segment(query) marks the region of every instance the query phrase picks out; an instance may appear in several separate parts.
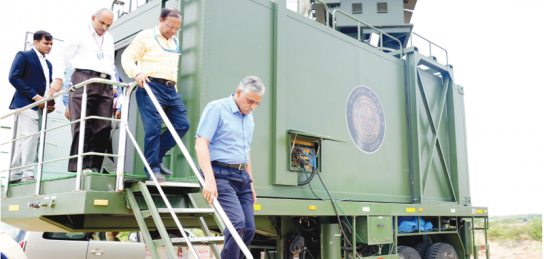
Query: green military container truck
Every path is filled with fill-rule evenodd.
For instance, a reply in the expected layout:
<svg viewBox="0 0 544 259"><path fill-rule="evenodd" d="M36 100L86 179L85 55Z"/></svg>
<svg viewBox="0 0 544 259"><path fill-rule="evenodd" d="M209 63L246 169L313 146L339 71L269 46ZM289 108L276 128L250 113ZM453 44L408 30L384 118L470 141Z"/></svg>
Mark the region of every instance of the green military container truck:
<svg viewBox="0 0 544 259"><path fill-rule="evenodd" d="M59 142L58 146L44 147L45 159L52 162L40 165L42 172L38 182L2 186L2 221L25 230L57 232L142 230L144 237L149 230L158 230L163 237L181 225L185 228L202 228L206 234L221 233L224 223L203 199L194 170L194 137L201 113L208 102L229 96L244 76L255 75L262 79L267 89L260 106L254 113L256 127L252 145L252 165L258 199L255 209L257 234L249 249L254 258L334 258L465 258L481 256L483 249L489 259L487 240L488 212L486 207L476 207L471 205L467 152L463 86L455 84L453 66L447 61L447 52L434 43L412 32L411 17L416 0L327 0L323 1L249 0L224 1L214 0L154 0L136 9L116 12L120 16L109 29L115 40L116 66L121 69L120 60L123 52L140 30L153 28L158 22L160 9L166 7L177 8L183 15L183 25L179 34L181 52L177 87L187 108L192 127L183 141L188 153L181 148L170 151L165 162L174 170L174 177L160 187L146 180L143 170L145 165L135 145L127 140L127 133L116 133L114 151L119 153L118 162L124 165L116 174L65 174L66 159L59 162L64 135L59 128L48 132L48 142ZM122 124L130 130L139 146L143 146L143 129L134 100L134 84L123 84L127 89ZM413 37L421 37L433 51L443 51L445 59L422 53L409 43ZM187 240L152 241L146 243L152 247L188 244ZM220 237L190 241L212 244L215 254ZM485 234L485 242L477 243L474 237L479 230ZM119 74L124 82L134 82L120 69ZM124 8L120 1L114 1L112 9Z"/></svg>

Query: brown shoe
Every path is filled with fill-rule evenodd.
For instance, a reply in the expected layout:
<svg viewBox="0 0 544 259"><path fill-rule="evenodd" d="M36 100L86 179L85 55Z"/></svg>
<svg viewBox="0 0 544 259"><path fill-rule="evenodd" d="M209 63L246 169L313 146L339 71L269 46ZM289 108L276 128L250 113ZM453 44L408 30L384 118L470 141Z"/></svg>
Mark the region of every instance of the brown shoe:
<svg viewBox="0 0 544 259"><path fill-rule="evenodd" d="M37 180L32 176L28 177L23 177L21 181L22 182L32 182Z"/></svg>

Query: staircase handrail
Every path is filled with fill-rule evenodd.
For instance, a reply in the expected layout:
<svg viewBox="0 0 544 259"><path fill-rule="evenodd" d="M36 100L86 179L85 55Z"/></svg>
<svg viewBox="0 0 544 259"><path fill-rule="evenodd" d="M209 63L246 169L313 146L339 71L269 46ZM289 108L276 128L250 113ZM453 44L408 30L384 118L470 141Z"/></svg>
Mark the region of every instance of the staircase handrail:
<svg viewBox="0 0 544 259"><path fill-rule="evenodd" d="M203 187L205 184L205 180L200 174L190 154L160 105L153 92L149 87L147 83L144 82L144 88L139 90L145 90L149 96L153 104L159 113L161 117L186 159L199 182ZM212 207L219 217L223 222L247 259L254 259L249 249L245 244L232 223L229 219L219 202L214 195L213 200ZM189 248L195 256L195 258L199 258L197 253L183 230L183 228L158 182L153 173L149 173L166 205L176 224L183 236L187 241ZM141 157L148 172L152 172L152 171L142 151L139 147L132 133L131 133L126 120L122 120L121 128L124 128L121 132L125 132L134 144L135 148ZM125 99L129 99L133 89L128 89ZM128 114L124 114L121 116L128 116ZM120 169L118 165L118 170Z"/></svg>
<svg viewBox="0 0 544 259"><path fill-rule="evenodd" d="M90 155L97 155L113 157L117 157L117 155L96 153L92 152L83 153L83 146L84 134L80 134L78 154L70 156L47 161L43 161L45 149L45 133L71 124L80 123L80 127L85 127L85 121L89 119L94 119L114 121L119 121L121 120L104 117L92 116L86 116L86 89L88 84L97 83L129 88L137 83L126 83L118 82L102 78L92 78L72 86L49 97L44 98L41 100L33 103L2 116L0 120L6 119L12 116L14 117L14 124L12 128L12 133L11 140L0 145L10 144L10 156L8 169L0 172L7 171L7 183L4 189L4 198L8 198L9 189L9 185L11 174L11 170L19 169L32 166L38 166L36 177L36 186L35 195L41 195L43 164L69 159L78 158L78 167L76 179L76 191L81 191L82 162L83 156ZM47 110L47 105L44 105L42 112L42 124L41 128L38 132L20 138L16 138L17 128L17 115L24 111L31 109L70 92L74 92L81 88L85 88L82 98L81 118L49 129L46 128L48 115ZM40 134L40 140L38 152L38 162L31 164L11 168L12 157L14 152L14 142ZM120 138L120 144L124 145L124 140Z"/></svg>

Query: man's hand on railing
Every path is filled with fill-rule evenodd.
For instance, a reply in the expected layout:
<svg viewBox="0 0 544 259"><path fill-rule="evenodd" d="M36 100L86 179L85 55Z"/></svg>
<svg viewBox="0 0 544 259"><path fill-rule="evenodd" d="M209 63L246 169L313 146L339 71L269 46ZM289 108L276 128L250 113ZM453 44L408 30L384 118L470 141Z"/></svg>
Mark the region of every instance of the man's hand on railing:
<svg viewBox="0 0 544 259"><path fill-rule="evenodd" d="M57 78L51 83L48 96L46 97L50 97L52 96L58 92L59 92L62 86L63 81L62 80Z"/></svg>
<svg viewBox="0 0 544 259"><path fill-rule="evenodd" d="M215 180L216 179L207 179L204 186L202 193L205 199L209 201L209 205L211 206L213 202L213 197L218 197L217 186Z"/></svg>
<svg viewBox="0 0 544 259"><path fill-rule="evenodd" d="M40 95L37 95L33 100L36 102L38 102L43 99L45 98ZM46 104L44 103L39 105L39 109L43 109L44 105Z"/></svg>
<svg viewBox="0 0 544 259"><path fill-rule="evenodd" d="M114 117L116 119L120 119L121 117L121 112L117 111L116 110Z"/></svg>
<svg viewBox="0 0 544 259"><path fill-rule="evenodd" d="M144 88L144 80L148 82L150 82L149 78L144 74L146 73L140 73L136 75L135 79L138 84L141 88Z"/></svg>
<svg viewBox="0 0 544 259"><path fill-rule="evenodd" d="M65 117L69 120L70 120L70 116L69 109L66 109L65 112Z"/></svg>

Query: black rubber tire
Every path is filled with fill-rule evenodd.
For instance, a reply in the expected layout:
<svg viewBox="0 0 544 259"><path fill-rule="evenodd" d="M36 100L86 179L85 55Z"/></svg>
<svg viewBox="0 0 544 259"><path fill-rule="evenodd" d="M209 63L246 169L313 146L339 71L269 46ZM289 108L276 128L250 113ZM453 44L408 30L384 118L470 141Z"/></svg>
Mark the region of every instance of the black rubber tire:
<svg viewBox="0 0 544 259"><path fill-rule="evenodd" d="M413 248L408 246L399 246L397 250L397 252L399 255L399 259L421 259L421 257L417 251Z"/></svg>
<svg viewBox="0 0 544 259"><path fill-rule="evenodd" d="M414 248L420 255L422 259L424 257L426 252L428 249L432 244L430 241L425 241L418 243Z"/></svg>
<svg viewBox="0 0 544 259"><path fill-rule="evenodd" d="M425 254L424 259L457 259L459 258L455 250L450 244L444 243L435 243L428 248Z"/></svg>

